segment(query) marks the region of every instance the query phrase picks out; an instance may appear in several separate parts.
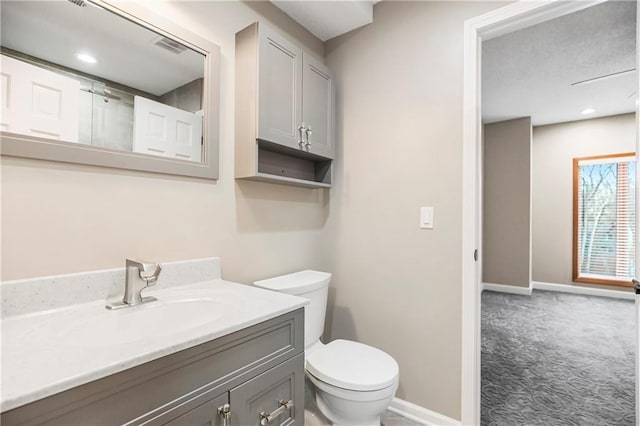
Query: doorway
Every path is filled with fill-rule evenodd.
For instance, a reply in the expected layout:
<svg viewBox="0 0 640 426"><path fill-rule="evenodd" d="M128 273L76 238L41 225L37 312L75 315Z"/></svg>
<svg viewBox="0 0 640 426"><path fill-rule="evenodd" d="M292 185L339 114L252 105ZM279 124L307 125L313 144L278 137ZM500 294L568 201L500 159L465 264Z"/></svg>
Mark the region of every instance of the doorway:
<svg viewBox="0 0 640 426"><path fill-rule="evenodd" d="M579 2L552 2L548 3L520 2L505 7L468 21L465 26L465 96L464 107L463 176L463 351L462 374L462 424L480 424L480 285L482 253L476 251L482 244L481 195L482 170L481 157L481 138L480 55L482 42L595 5L602 2ZM636 406L640 405L638 401L638 392L636 392ZM640 425L640 416L636 421ZM636 416L640 415L636 409Z"/></svg>

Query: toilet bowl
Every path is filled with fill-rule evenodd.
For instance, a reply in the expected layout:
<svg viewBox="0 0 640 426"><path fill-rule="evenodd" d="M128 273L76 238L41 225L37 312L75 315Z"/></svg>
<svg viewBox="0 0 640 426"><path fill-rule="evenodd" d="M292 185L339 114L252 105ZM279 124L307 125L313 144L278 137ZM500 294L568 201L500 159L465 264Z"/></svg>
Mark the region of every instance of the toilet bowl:
<svg viewBox="0 0 640 426"><path fill-rule="evenodd" d="M316 402L321 412L336 425L380 425L380 416L389 405L398 387L398 365L392 357L376 348L356 342L344 340L336 340L317 348L307 355L306 370L307 377L316 388Z"/></svg>
<svg viewBox="0 0 640 426"><path fill-rule="evenodd" d="M335 340L325 345L320 340L324 325L328 287L331 277L329 273L308 270L255 282L255 286L307 298L311 301L305 308L305 365L307 379L312 383L318 408L335 425L364 426L379 426L381 415L390 404L398 387L399 377L398 363L389 355L379 349L357 342L345 340Z"/></svg>
<svg viewBox="0 0 640 426"><path fill-rule="evenodd" d="M311 375L307 375L312 384L316 387L316 403L321 412L335 425L354 426L380 426L381 415L389 405L397 389L397 383L385 389L378 391L367 392L351 391L329 385L326 383L318 380Z"/></svg>

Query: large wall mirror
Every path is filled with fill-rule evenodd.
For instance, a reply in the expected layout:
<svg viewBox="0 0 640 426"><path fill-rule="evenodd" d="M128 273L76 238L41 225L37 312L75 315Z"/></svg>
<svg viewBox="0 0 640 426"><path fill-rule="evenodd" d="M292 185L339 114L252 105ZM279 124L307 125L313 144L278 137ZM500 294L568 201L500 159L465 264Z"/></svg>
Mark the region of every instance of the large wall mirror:
<svg viewBox="0 0 640 426"><path fill-rule="evenodd" d="M113 4L96 0L38 1L3 1L0 31L0 73L2 154L6 155L217 179L218 175L219 101L219 48L214 44L132 2Z"/></svg>

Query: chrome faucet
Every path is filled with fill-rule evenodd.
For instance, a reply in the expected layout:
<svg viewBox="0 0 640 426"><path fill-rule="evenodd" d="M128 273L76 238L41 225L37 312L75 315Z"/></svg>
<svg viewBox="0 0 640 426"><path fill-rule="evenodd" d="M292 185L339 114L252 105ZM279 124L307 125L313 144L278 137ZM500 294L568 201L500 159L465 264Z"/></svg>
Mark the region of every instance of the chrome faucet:
<svg viewBox="0 0 640 426"><path fill-rule="evenodd" d="M155 284L162 269L160 264L144 262L128 259L126 259L125 272L125 290L123 300L105 306L109 309L116 309L133 306L140 304L157 300L155 297L143 297L141 294L144 289Z"/></svg>

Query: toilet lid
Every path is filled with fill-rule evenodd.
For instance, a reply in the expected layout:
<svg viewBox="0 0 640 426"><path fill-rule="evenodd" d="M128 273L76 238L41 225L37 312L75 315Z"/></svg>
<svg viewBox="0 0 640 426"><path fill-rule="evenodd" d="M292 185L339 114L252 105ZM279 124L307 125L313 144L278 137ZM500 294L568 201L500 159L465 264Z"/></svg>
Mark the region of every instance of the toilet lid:
<svg viewBox="0 0 640 426"><path fill-rule="evenodd" d="M308 372L320 380L331 385L345 389L364 391L380 390L393 384L399 373L399 368L397 363L391 356L380 350L364 344L345 340L336 340L331 342L324 347L313 352L308 356L306 368Z"/></svg>

